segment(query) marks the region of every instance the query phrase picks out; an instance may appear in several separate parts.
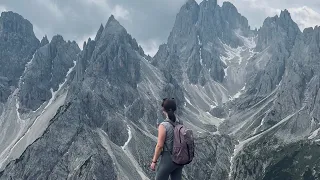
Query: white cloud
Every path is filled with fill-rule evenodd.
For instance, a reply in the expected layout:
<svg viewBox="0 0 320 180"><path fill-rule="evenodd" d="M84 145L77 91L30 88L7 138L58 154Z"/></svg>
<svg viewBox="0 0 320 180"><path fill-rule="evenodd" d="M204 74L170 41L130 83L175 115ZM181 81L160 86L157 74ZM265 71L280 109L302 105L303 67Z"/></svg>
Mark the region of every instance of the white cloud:
<svg viewBox="0 0 320 180"><path fill-rule="evenodd" d="M90 34L92 35L85 35L79 39L77 40L76 41L80 49L83 50L83 46L84 42L87 42L89 38L94 39L95 38L95 34Z"/></svg>
<svg viewBox="0 0 320 180"><path fill-rule="evenodd" d="M108 3L104 0L80 0L83 2L88 5L93 6L101 10L106 11L110 11L110 7Z"/></svg>
<svg viewBox="0 0 320 180"><path fill-rule="evenodd" d="M7 11L5 6L1 5L0 6L0 14L5 11Z"/></svg>
<svg viewBox="0 0 320 180"><path fill-rule="evenodd" d="M55 19L62 20L64 18L64 14L63 13L56 3L54 1L48 0L37 0L38 2L41 6L46 8L49 12L57 18Z"/></svg>
<svg viewBox="0 0 320 180"><path fill-rule="evenodd" d="M152 56L154 56L157 52L161 41L157 39L150 39L144 42L139 43L143 49L145 53L146 54Z"/></svg>
<svg viewBox="0 0 320 180"><path fill-rule="evenodd" d="M294 8L290 8L288 9L293 19L298 25L302 31L306 28L311 27L315 27L316 25L320 25L320 14L312 9L306 6L302 6L304 7Z"/></svg>
<svg viewBox="0 0 320 180"><path fill-rule="evenodd" d="M116 5L112 11L111 14L113 14L116 19L118 20L122 19L123 20L130 20L129 15L130 14L128 10L119 5Z"/></svg>
<svg viewBox="0 0 320 180"><path fill-rule="evenodd" d="M41 40L41 39L46 35L44 31L35 24L33 24L33 29L35 34L37 38Z"/></svg>

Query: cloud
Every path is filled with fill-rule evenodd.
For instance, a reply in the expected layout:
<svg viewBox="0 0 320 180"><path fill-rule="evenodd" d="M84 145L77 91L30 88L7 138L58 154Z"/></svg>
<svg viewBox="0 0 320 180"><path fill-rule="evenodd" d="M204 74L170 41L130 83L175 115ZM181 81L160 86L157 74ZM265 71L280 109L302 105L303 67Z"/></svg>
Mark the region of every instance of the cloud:
<svg viewBox="0 0 320 180"><path fill-rule="evenodd" d="M49 39L56 34L61 34L67 40L74 40L78 42L80 47L82 47L82 43L98 31L100 24L106 23L111 14L114 14L116 18L138 42L144 49L149 54L153 55L157 51L158 45L166 42L174 23L176 15L181 7L187 0L138 0L125 0L1 0L0 9L11 10L20 14L34 25L34 30L38 38L41 39L45 33ZM228 0L236 6L239 12L247 18L252 28L256 27L259 28L267 16L274 16L287 7L291 13L293 18L299 25L301 29L308 26L313 26L319 22L317 12L320 12L320 2L313 0L252 0ZM220 6L224 0L218 0Z"/></svg>
<svg viewBox="0 0 320 180"><path fill-rule="evenodd" d="M298 25L302 31L306 28L310 27L314 27L318 25L320 25L320 14L312 9L306 6L302 6L304 7L294 8L290 8L288 9L293 19Z"/></svg>
<svg viewBox="0 0 320 180"><path fill-rule="evenodd" d="M7 11L5 6L4 6L0 4L0 13L6 11Z"/></svg>
<svg viewBox="0 0 320 180"><path fill-rule="evenodd" d="M232 3L237 7L239 13L240 13L247 18L252 29L253 28L257 28L261 27L264 21L267 17L271 17L281 13L281 8L278 8L278 6L274 6L270 5L269 1L265 0L228 0ZM223 0L218 0L219 4L223 4Z"/></svg>
<svg viewBox="0 0 320 180"><path fill-rule="evenodd" d="M105 0L80 0L82 1L89 4L93 5L102 9L110 9L109 5L108 4Z"/></svg>
<svg viewBox="0 0 320 180"><path fill-rule="evenodd" d="M43 36L44 37L46 34L46 32L37 26L38 25L33 24L33 28L34 32L37 37L37 38L41 40Z"/></svg>
<svg viewBox="0 0 320 180"><path fill-rule="evenodd" d="M157 53L159 45L161 44L161 40L157 39L148 39L150 40L140 42L140 44L144 51L146 55L154 56Z"/></svg>
<svg viewBox="0 0 320 180"><path fill-rule="evenodd" d="M116 19L121 20L121 19L124 20L129 20L129 14L130 14L128 10L119 5L116 5L112 11L111 14L113 14Z"/></svg>
<svg viewBox="0 0 320 180"><path fill-rule="evenodd" d="M75 40L77 43L80 49L83 50L83 45L85 41L86 43L89 38L94 39L96 35L97 34L92 34L90 35L84 35L78 39Z"/></svg>
<svg viewBox="0 0 320 180"><path fill-rule="evenodd" d="M46 8L48 11L47 12L53 15L58 19L56 20L62 20L64 18L64 14L54 1L48 0L37 0L37 3L44 8Z"/></svg>

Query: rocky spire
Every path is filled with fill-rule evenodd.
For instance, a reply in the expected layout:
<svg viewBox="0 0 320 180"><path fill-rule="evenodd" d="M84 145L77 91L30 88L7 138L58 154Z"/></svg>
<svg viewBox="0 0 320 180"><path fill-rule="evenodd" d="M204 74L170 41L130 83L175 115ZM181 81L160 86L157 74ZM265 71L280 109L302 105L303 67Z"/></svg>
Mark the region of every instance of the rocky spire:
<svg viewBox="0 0 320 180"><path fill-rule="evenodd" d="M40 43L40 47L41 47L49 43L49 42L46 34L42 39Z"/></svg>
<svg viewBox="0 0 320 180"><path fill-rule="evenodd" d="M63 83L67 77L67 73L74 65L74 61L76 61L77 55L80 51L78 45L74 42L70 41L66 42L61 35L55 35L49 44L46 35L41 42L41 44L48 44L45 46L41 46L36 52L32 61L28 66L26 71L21 78L22 82L23 82L20 86L20 97L19 95L20 103L20 108L27 110L36 110L43 102L52 98L52 94L50 89L57 92L59 85Z"/></svg>
<svg viewBox="0 0 320 180"><path fill-rule="evenodd" d="M199 6L195 0L188 0L181 8L179 13L177 14L174 26L172 30L168 39L168 44L172 49L174 44L179 44L184 43L180 41L190 36L194 31L194 27L198 19L199 11Z"/></svg>
<svg viewBox="0 0 320 180"><path fill-rule="evenodd" d="M213 10L218 6L217 1L218 0L203 0L200 4L201 7L206 7L208 9Z"/></svg>
<svg viewBox="0 0 320 180"><path fill-rule="evenodd" d="M7 80L4 84L0 83L0 102L6 101L7 97L11 94L12 87L16 87L18 83L19 79L23 72L25 68L26 63L32 58L34 53L39 46L39 40L35 36L33 31L33 27L31 23L20 15L16 13L10 12L2 12L0 19L0 66L1 68L0 73L0 77Z"/></svg>
<svg viewBox="0 0 320 180"><path fill-rule="evenodd" d="M11 11L7 11L9 12L3 12L1 13L0 24L0 31L10 33L15 33L20 34L20 35L25 37L28 36L34 36L33 27L33 26L29 21L25 19L20 15Z"/></svg>
<svg viewBox="0 0 320 180"><path fill-rule="evenodd" d="M99 40L100 37L104 29L103 25L101 24L99 29L96 35L95 40L95 41Z"/></svg>
<svg viewBox="0 0 320 180"><path fill-rule="evenodd" d="M300 32L300 30L298 26L292 19L290 14L287 9L283 11L282 10L280 16L277 15L273 17L269 17L264 21L263 26L259 29L258 34L257 50L261 51L262 50L271 44L273 44L277 41L282 40L284 37L287 50L292 48L295 41L296 37Z"/></svg>
<svg viewBox="0 0 320 180"><path fill-rule="evenodd" d="M229 2L224 2L221 8L222 10L223 18L227 20L232 29L240 29L244 31L248 31L249 29L248 20L238 12L237 8L231 3Z"/></svg>
<svg viewBox="0 0 320 180"><path fill-rule="evenodd" d="M125 31L126 32L125 28L115 19L114 15L111 15L108 20L106 25L105 28L108 33L117 33Z"/></svg>

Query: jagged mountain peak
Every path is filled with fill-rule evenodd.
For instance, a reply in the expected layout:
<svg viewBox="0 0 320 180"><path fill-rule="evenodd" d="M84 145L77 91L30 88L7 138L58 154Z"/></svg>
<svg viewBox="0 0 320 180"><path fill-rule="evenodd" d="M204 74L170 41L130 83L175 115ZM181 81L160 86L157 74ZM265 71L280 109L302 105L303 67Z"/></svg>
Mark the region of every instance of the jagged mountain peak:
<svg viewBox="0 0 320 180"><path fill-rule="evenodd" d="M78 46L78 44L74 41L69 41L71 40L66 41L63 37L63 36L58 34L54 36L53 35L51 42L50 40L50 45L53 46L58 46L65 43L72 44Z"/></svg>
<svg viewBox="0 0 320 180"><path fill-rule="evenodd" d="M7 79L7 82L3 83L0 82L0 102L6 101L12 90L9 86L13 87L17 85L19 78L22 74L24 70L26 63L31 59L33 54L40 44L33 31L33 27L31 23L20 15L11 11L7 12L2 12L0 19L0 66L2 70L0 71L0 75L3 79Z"/></svg>
<svg viewBox="0 0 320 180"><path fill-rule="evenodd" d="M5 11L1 13L1 18L8 19L12 19L27 20L23 18L20 14L10 11Z"/></svg>
<svg viewBox="0 0 320 180"><path fill-rule="evenodd" d="M180 9L179 13L177 15L176 19L180 19L184 17L183 16L190 16L190 15L194 16L193 21L196 21L197 19L198 14L197 16L197 14L199 10L199 6L197 2L194 0L188 0ZM185 17L187 18L189 17Z"/></svg>
<svg viewBox="0 0 320 180"><path fill-rule="evenodd" d="M60 35L56 35L52 37L51 43L55 43L64 42L64 38Z"/></svg>
<svg viewBox="0 0 320 180"><path fill-rule="evenodd" d="M191 35L194 28L194 26L198 20L199 12L200 8L196 1L192 0L189 0L181 7L179 13L177 14L173 29L172 30L168 38L168 45L173 49L174 44L178 44L178 41L181 41L181 37L186 37Z"/></svg>
<svg viewBox="0 0 320 180"><path fill-rule="evenodd" d="M33 27L33 26L29 21L25 19L20 15L11 11L6 11L8 12L3 12L1 13L0 22L0 32L3 31L1 32L15 33L20 34L23 36L34 36Z"/></svg>
<svg viewBox="0 0 320 180"><path fill-rule="evenodd" d="M55 96L54 94L61 88L67 78L69 70L74 66L74 62L76 61L77 55L80 51L77 43L69 41L65 41L61 35L54 35L52 39L47 45L41 46L35 53L32 60L28 64L24 73L21 77L19 92L20 108L21 112L27 112L31 110L35 110L41 107L42 103L49 100ZM46 36L42 39L42 43L48 41Z"/></svg>
<svg viewBox="0 0 320 180"><path fill-rule="evenodd" d="M139 73L135 73L135 74L131 76L127 75L124 77L120 77L116 69L127 68L131 68L126 71L135 71L130 67L124 67L128 64L132 64L132 66L137 67L139 66L139 58L136 58L135 52L138 52L141 56L145 56L143 51L136 41L116 19L112 14L103 28L102 24L97 32L95 40L89 39L85 45L83 49L81 61L81 71L76 72L80 77L85 75L83 70L87 69L87 76L101 77L108 73L108 79L112 82L119 82L121 78L126 79L126 82L131 82L133 86L137 79L139 79ZM127 58L129 55L135 58L129 60ZM102 66L98 68L97 66Z"/></svg>
<svg viewBox="0 0 320 180"><path fill-rule="evenodd" d="M286 18L291 19L291 17L290 12L286 9L284 10L282 10L280 14L280 20L281 18L288 19Z"/></svg>
<svg viewBox="0 0 320 180"><path fill-rule="evenodd" d="M110 43L110 41L117 41L128 35L128 34L125 28L117 21L113 15L111 15L108 20L104 28L102 25L101 25L98 31L94 40L97 43L101 45L103 45L106 43ZM131 37L130 34L129 36Z"/></svg>
<svg viewBox="0 0 320 180"><path fill-rule="evenodd" d="M47 37L47 35L45 35L42 39L40 43L40 47L41 47L49 43L49 41Z"/></svg>
<svg viewBox="0 0 320 180"><path fill-rule="evenodd" d="M298 26L292 19L290 14L288 10L282 10L280 16L277 15L273 17L269 17L264 20L263 26L259 29L258 34L258 41L256 49L260 51L272 44L273 44L277 41L282 41L282 39L285 39L285 43L288 50L292 48L295 41L297 35L301 32Z"/></svg>
<svg viewBox="0 0 320 180"><path fill-rule="evenodd" d="M286 80L285 72L294 72L286 67L292 60L293 69L298 59L304 64L313 53L316 62L319 50L319 27L305 29L303 36L297 36L299 32L293 22L289 13L286 9L278 16L267 18L264 25L259 32L259 42L264 46L275 44L270 51L257 52L253 50L256 40L248 25L247 19L241 15L233 4L226 2L220 7L215 0L204 0L200 5L194 0L187 0L181 9L169 38L168 43L160 46L152 65L142 57L144 53L142 49L115 18L111 15L105 26L101 24L95 38L84 43L82 52L58 35L52 38L49 44L38 49L20 81L20 107L35 110L45 102L65 104L58 110L52 110L52 105L43 107L46 117L49 110L56 114L51 121L48 117L49 126L43 135L35 143L31 144L19 159L10 163L4 172L0 172L0 179L18 179L22 177L30 178L49 177L60 179L74 178L119 179L140 179L138 172L152 180L153 176L144 165L152 154L150 148L155 142L156 129L152 120L158 119L155 102L162 97L175 97L183 112L180 118L199 131L194 131L202 142L197 141L199 158L185 169L186 179L229 179L241 179L259 179L264 172L261 166L269 168L268 159L263 159L264 153L256 153L252 156L251 152L263 152L264 143L259 140L265 135L269 135L293 122L295 119L281 120L288 115L273 116L292 108L292 104L286 96L280 101L279 108L271 109L274 99L281 88L285 93L289 94L281 83L297 82L299 74ZM212 121L232 121L233 116L236 131L248 133L240 137L235 133L235 142L246 137L251 137L248 141L240 142L233 151L234 146L229 135L233 135L233 129L228 127L231 133L211 134L219 124L211 125ZM251 88L258 86L262 93L240 95L248 99L233 101L229 97L240 90L235 96ZM294 49L296 59L286 60L290 54L287 50L295 41L301 44ZM0 46L0 67L7 64L1 62L19 53L15 52L3 57ZM312 125L312 130L316 130L319 117L315 112L316 117ZM247 149L249 142L253 137L252 143L257 143L255 149ZM318 76L313 81L315 90L319 89ZM252 76L257 84L249 83L248 78ZM42 39L41 44L48 44L47 36ZM22 55L32 57L34 50ZM302 75L300 86L304 87L305 81ZM1 93L1 76L11 77L0 73L0 95ZM24 143L24 139L29 139L27 135L16 147ZM296 36L304 40L309 42L297 41ZM37 127L32 124L32 128L27 134ZM259 133L261 129L261 136L249 133ZM0 137L3 128L0 123ZM248 153L249 157L239 157ZM310 71L297 69L304 73ZM224 105L230 101L235 104ZM277 146L277 152L283 148ZM207 158L216 158L214 162ZM7 46L0 37L0 42ZM267 114L273 121L268 121ZM41 114L39 122L43 123ZM238 106L241 112L236 113ZM67 99L60 102L59 98ZM209 163L210 167L204 166Z"/></svg>
<svg viewBox="0 0 320 180"><path fill-rule="evenodd" d="M94 40L97 44L97 46L103 46L112 42L118 44L120 43L118 42L124 43L126 42L130 44L134 50L135 49L136 51L140 51L139 48L138 44L134 38L129 34L128 33L126 29L117 21L113 15L111 15L108 20L105 26L105 27L102 26L102 24L97 32L97 34L95 40ZM87 45L89 43L88 41Z"/></svg>
<svg viewBox="0 0 320 180"><path fill-rule="evenodd" d="M114 15L111 15L109 18L105 27L105 29L108 29L108 32L118 33L119 32L126 31L124 27L115 19ZM100 27L101 29L101 26Z"/></svg>
<svg viewBox="0 0 320 180"><path fill-rule="evenodd" d="M319 49L318 45L320 41L320 27L318 26L317 26L313 28L312 27L304 29L303 34L304 42L307 44L312 44L315 51L319 51L315 49Z"/></svg>
<svg viewBox="0 0 320 180"><path fill-rule="evenodd" d="M282 28L286 26L291 26L291 28L298 29L299 29L298 26L293 20L288 10L286 9L282 11L281 10L280 16L277 15L273 17L268 17L264 20L263 25L260 29L274 25L278 25L282 27Z"/></svg>
<svg viewBox="0 0 320 180"><path fill-rule="evenodd" d="M295 31L300 31L299 27L298 26L294 21L291 16L288 10L284 9L286 10L281 11L279 19L282 24L285 30L286 29L288 32L290 28Z"/></svg>
<svg viewBox="0 0 320 180"><path fill-rule="evenodd" d="M100 38L102 33L104 29L103 25L101 24L95 38L95 42L96 41Z"/></svg>
<svg viewBox="0 0 320 180"><path fill-rule="evenodd" d="M313 32L314 30L314 28L312 27L308 27L310 28L306 28L303 30L303 34L309 34ZM318 26L314 27L317 28L317 27Z"/></svg>
<svg viewBox="0 0 320 180"><path fill-rule="evenodd" d="M218 6L217 0L204 0L200 3L200 7L201 6L205 5L205 7L213 7Z"/></svg>
<svg viewBox="0 0 320 180"><path fill-rule="evenodd" d="M223 8L218 5L216 0L210 0L206 1L202 1L199 6L195 1L189 1L184 5L182 7L176 17L175 23L168 39L167 48L159 48L159 52L155 57L154 64L166 64L159 61L171 61L172 57L179 56L183 59L179 61L189 61L184 69L188 76L191 83L196 83L200 82L200 76L202 84L211 77L215 80L222 82L224 76L223 73L223 63L218 59L220 58L218 47L221 43L229 45L234 48L244 45L243 39L237 35L247 37L250 33L250 28L247 19L240 14L234 5L230 3L224 3ZM203 69L207 69L209 75L205 75L205 70Z"/></svg>
<svg viewBox="0 0 320 180"><path fill-rule="evenodd" d="M223 1L222 8L223 8L236 10L237 12L237 8L233 5L235 4L230 3L232 2L226 1L224 3Z"/></svg>
<svg viewBox="0 0 320 180"><path fill-rule="evenodd" d="M192 6L198 6L198 3L194 0L187 0L187 1L182 7L186 8Z"/></svg>

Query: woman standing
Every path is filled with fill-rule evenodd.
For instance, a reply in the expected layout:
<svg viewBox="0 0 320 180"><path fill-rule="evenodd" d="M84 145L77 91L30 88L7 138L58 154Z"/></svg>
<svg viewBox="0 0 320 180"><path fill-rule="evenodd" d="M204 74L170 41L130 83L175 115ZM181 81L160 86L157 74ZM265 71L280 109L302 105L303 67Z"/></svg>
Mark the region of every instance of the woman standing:
<svg viewBox="0 0 320 180"><path fill-rule="evenodd" d="M162 111L166 118L164 122L160 123L158 127L158 141L156 146L155 151L151 165L151 168L154 172L156 169L156 164L158 163L158 159L161 154L161 159L157 167L156 180L168 180L170 175L171 180L182 180L182 173L183 165L178 165L173 162L171 158L171 154L173 149L174 131L174 124L177 124L176 119L175 112L177 108L174 99L164 99L162 103Z"/></svg>

